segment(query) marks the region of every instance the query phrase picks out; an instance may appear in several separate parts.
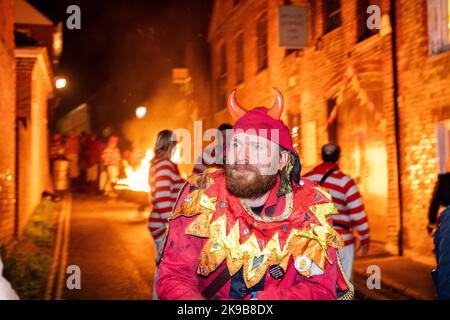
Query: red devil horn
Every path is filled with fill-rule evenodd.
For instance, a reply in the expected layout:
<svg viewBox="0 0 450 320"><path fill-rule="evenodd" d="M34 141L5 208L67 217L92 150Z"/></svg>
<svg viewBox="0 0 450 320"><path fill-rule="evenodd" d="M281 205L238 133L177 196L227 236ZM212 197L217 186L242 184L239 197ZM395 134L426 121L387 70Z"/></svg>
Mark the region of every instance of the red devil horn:
<svg viewBox="0 0 450 320"><path fill-rule="evenodd" d="M272 107L268 112L268 115L277 120L279 120L281 117L284 107L284 101L283 96L279 90L275 87L272 88L276 95L276 99L275 102Z"/></svg>
<svg viewBox="0 0 450 320"><path fill-rule="evenodd" d="M246 112L241 108L236 99L236 90L237 89L233 90L228 99L228 107L231 115L234 120L237 120L243 116Z"/></svg>

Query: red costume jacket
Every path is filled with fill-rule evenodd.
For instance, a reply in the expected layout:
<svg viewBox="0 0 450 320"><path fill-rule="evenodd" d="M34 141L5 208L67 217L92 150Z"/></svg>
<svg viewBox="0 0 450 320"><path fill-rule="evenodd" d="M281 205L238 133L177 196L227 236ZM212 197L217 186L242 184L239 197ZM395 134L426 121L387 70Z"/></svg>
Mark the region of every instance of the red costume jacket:
<svg viewBox="0 0 450 320"><path fill-rule="evenodd" d="M343 246L343 241L339 234L331 227L330 215L337 212L332 203L329 195L310 181L303 180L301 185L295 185L292 193L280 197L276 195L280 181L272 190L260 216L255 214L245 204L227 191L224 170L207 170L196 188L190 183L183 189L172 215L159 267L156 288L159 299L204 299L203 291L228 267L229 279L214 295L212 299L248 299L253 296L259 299L289 300L300 299L350 299L353 294L352 285L343 277L335 249Z"/></svg>

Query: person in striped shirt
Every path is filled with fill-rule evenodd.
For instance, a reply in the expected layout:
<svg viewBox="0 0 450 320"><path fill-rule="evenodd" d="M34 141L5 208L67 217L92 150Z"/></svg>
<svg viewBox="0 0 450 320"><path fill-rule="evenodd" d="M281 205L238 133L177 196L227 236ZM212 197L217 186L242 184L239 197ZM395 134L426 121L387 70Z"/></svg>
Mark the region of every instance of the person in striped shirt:
<svg viewBox="0 0 450 320"><path fill-rule="evenodd" d="M114 196L116 195L113 189L113 184L118 180L121 161L121 154L119 148L117 147L119 139L115 136L110 136L106 147L103 151L101 156L101 160L103 167L106 170L103 174L104 177L100 179L100 190L104 190L104 194L108 196Z"/></svg>
<svg viewBox="0 0 450 320"><path fill-rule="evenodd" d="M348 278L351 279L353 264L355 253L355 243L354 230L359 235L359 250L362 255L366 255L369 247L369 225L363 202L357 186L353 179L339 170L338 162L340 157L340 148L335 144L327 144L322 147L322 155L323 163L317 166L312 170L304 175L304 177L317 183L328 190L331 195L336 208L340 213L333 216L333 223L334 227L342 236L345 242L344 248L339 249L339 254L342 260L344 270Z"/></svg>
<svg viewBox="0 0 450 320"><path fill-rule="evenodd" d="M222 168L225 163L224 155L226 154L225 149L226 151L226 131L233 128L230 124L224 123L219 126L216 138L216 142L217 142L214 146L206 148L202 153L199 158L196 162L193 169L192 175L202 174L207 168L215 167ZM219 143L223 143L221 147L217 148L216 147Z"/></svg>
<svg viewBox="0 0 450 320"><path fill-rule="evenodd" d="M148 228L155 242L157 254L156 261L157 265L159 264L160 254L160 250L163 243L164 237L168 224L168 220L171 214L179 192L185 181L180 176L177 165L171 161L176 145L176 140L172 131L168 130L164 130L158 133L154 150L155 155L151 162L149 172L150 197L152 205L152 211L148 220ZM156 284L157 270L154 277L154 282ZM154 289L154 299L157 299L156 293Z"/></svg>

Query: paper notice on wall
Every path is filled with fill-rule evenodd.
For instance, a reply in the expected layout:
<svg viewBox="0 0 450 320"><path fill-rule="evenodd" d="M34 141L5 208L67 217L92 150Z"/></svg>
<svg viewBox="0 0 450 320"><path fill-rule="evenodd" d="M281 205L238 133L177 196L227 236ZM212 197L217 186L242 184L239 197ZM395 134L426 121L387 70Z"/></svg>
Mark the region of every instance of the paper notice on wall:
<svg viewBox="0 0 450 320"><path fill-rule="evenodd" d="M308 47L307 18L307 12L306 8L302 7L292 6L279 6L279 45L284 48L291 49L302 49Z"/></svg>

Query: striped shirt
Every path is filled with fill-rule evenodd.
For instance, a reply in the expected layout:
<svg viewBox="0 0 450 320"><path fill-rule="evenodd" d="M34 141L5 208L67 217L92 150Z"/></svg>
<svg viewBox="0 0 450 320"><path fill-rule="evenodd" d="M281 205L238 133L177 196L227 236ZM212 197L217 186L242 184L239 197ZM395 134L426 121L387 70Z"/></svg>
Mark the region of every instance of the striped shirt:
<svg viewBox="0 0 450 320"><path fill-rule="evenodd" d="M179 192L185 181L180 177L177 165L167 158L152 160L149 171L149 184L151 189L150 196L153 208L148 220L148 227L155 241L162 239L166 230L169 218L176 201Z"/></svg>
<svg viewBox="0 0 450 320"><path fill-rule="evenodd" d="M105 166L114 165L120 165L121 161L121 155L119 150L116 146L115 148L109 146L104 149L104 150L101 157L102 161Z"/></svg>
<svg viewBox="0 0 450 320"><path fill-rule="evenodd" d="M64 145L62 141L54 140L52 140L50 144L50 159L52 160L57 159L63 156L64 152Z"/></svg>
<svg viewBox="0 0 450 320"><path fill-rule="evenodd" d="M325 162L304 175L304 177L315 182L319 183L324 175L331 169L336 169L326 180L322 186L327 189L331 195L336 208L339 213L332 216L335 229L341 234L345 242L345 245L349 245L355 242L353 231L357 232L361 245L369 243L369 228L367 216L364 207L361 196L359 192L356 184L353 179L339 171L338 166L333 163Z"/></svg>

